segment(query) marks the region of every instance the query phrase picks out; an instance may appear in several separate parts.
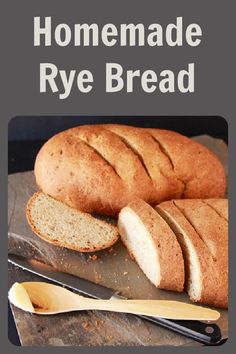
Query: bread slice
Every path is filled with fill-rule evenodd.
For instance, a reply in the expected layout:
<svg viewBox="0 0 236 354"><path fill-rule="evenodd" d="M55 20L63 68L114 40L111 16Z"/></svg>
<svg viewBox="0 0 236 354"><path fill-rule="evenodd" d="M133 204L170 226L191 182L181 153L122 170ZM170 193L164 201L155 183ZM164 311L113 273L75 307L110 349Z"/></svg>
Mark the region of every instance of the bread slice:
<svg viewBox="0 0 236 354"><path fill-rule="evenodd" d="M41 192L38 192L33 195L28 202L26 210L26 214L28 222L34 232L44 240L55 245L64 247L82 252L91 252L101 250L114 244L118 238L118 231L117 227L97 218L93 217L89 214L76 210L56 200Z"/></svg>
<svg viewBox="0 0 236 354"><path fill-rule="evenodd" d="M122 209L119 215L118 223L118 227L121 238L131 254L135 259L140 267L151 282L157 287L180 292L183 291L184 281L184 263L181 249L174 233L165 221L152 207L142 200L139 199L132 202Z"/></svg>
<svg viewBox="0 0 236 354"><path fill-rule="evenodd" d="M181 246L185 262L186 287L191 300L202 303L219 307L226 308L228 304L228 222L223 218L203 200L175 200L159 204L156 209L159 213L166 221L175 233Z"/></svg>

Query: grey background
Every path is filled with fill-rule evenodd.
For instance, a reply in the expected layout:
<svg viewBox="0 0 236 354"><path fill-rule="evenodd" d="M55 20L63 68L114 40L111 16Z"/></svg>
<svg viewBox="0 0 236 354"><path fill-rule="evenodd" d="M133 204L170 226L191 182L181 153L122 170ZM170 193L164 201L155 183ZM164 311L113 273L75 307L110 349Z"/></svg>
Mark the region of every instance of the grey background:
<svg viewBox="0 0 236 354"><path fill-rule="evenodd" d="M56 133L75 126L87 124L104 124L108 123L126 124L143 127L153 127L173 130L178 132L187 136L194 136L203 134L207 134L219 138L223 139L227 142L228 127L227 122L224 118L215 116L163 116L93 116L45 116L17 116L11 119L8 126L8 139L9 143L14 142L47 140Z"/></svg>
<svg viewBox="0 0 236 354"><path fill-rule="evenodd" d="M3 39L1 43L1 97L0 162L1 186L0 190L1 210L0 216L1 234L1 262L0 273L2 284L0 295L1 312L0 343L9 354L19 350L39 352L70 352L82 350L99 352L111 350L110 348L33 348L35 349L13 347L7 340L7 199L7 125L11 117L22 115L179 115L213 115L226 117L229 125L230 159L230 243L231 255L236 243L233 233L235 229L235 220L232 216L235 209L235 167L233 161L236 149L235 128L235 56L233 51L235 44L235 16L234 1L176 1L125 1L64 1L57 0L37 1L23 0L19 1L8 0L2 3L0 27ZM154 48L144 47L138 48L103 47L79 48L67 47L61 48L55 47L33 48L33 16L52 16L56 21L69 23L96 22L100 24L111 22L116 24L132 22L136 23L140 22L148 24L154 22L166 24L174 20L176 16L183 16L186 23L196 22L201 25L203 33L202 45L195 48L186 47L178 48ZM146 94L139 90L132 94L119 93L115 94L105 94L105 62L115 61L129 69L152 69L158 71L168 68L172 69L185 67L187 63L195 62L196 77L194 94ZM75 93L65 100L59 100L56 95L39 94L39 62L51 62L64 69L87 68L93 71L96 83L93 93L84 95ZM233 333L235 318L235 304L232 300L236 297L232 279L233 260L231 256L230 289L230 340L222 347L206 348L202 350L218 352L223 351L232 352L235 337ZM140 348L128 348L129 352L155 352L156 348ZM190 348L164 348L165 352L187 352ZM123 352L124 348L112 348L113 352Z"/></svg>

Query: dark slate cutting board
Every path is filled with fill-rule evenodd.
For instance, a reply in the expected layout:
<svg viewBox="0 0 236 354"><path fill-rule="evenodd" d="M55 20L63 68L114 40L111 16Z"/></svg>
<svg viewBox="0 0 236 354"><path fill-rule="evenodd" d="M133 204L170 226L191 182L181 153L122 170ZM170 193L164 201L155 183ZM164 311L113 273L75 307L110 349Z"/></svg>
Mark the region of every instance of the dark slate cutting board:
<svg viewBox="0 0 236 354"><path fill-rule="evenodd" d="M9 176L8 208L9 230L8 236L9 242L9 252L42 261L51 265L61 271L67 272L106 286L118 291L126 297L141 299L169 299L189 302L187 295L175 293L157 289L146 278L135 262L131 260L120 240L110 249L90 254L84 254L51 245L34 235L27 223L25 216L25 207L28 199L37 189L32 171L28 172L14 174ZM36 316L24 313L13 307L13 311L22 345L145 345L195 345L193 341L170 331L141 320L134 316L106 313L101 313L94 311L48 317ZM223 141L207 137L196 138L213 150L219 156L227 171L227 148ZM11 285L14 281L35 280L36 277L11 267L9 280ZM222 310L219 322L223 336L227 337L228 329L227 311ZM101 321L102 325L101 332L95 329ZM36 330L38 326L44 329L40 333Z"/></svg>

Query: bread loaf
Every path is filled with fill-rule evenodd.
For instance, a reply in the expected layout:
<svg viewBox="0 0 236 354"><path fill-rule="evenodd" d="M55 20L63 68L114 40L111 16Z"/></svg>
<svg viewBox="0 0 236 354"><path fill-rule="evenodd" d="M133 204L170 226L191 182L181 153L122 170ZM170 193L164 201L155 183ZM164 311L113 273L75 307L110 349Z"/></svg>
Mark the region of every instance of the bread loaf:
<svg viewBox="0 0 236 354"><path fill-rule="evenodd" d="M88 212L95 212L110 215L117 215L122 208L134 199L140 198L153 205L165 200L184 198L212 198L224 196L226 185L224 169L216 156L203 146L173 131L154 129L147 129L118 125L98 125L96 126L81 126L67 130L54 136L42 147L37 156L35 164L35 170L36 182L43 192L72 207Z"/></svg>
<svg viewBox="0 0 236 354"><path fill-rule="evenodd" d="M228 208L228 203L226 199L214 200L175 200L162 203L155 208L166 221L175 233L181 247L185 261L186 285L188 293L193 301L224 308L228 307L228 224L227 220Z"/></svg>
<svg viewBox="0 0 236 354"><path fill-rule="evenodd" d="M184 283L184 263L181 249L174 233L165 221L152 207L142 200L137 200L132 202L120 211L118 222L118 228L123 242L126 246L129 252L135 259L140 267L152 283L157 287L164 289L176 291L183 291Z"/></svg>
<svg viewBox="0 0 236 354"><path fill-rule="evenodd" d="M42 239L57 246L63 247L82 252L91 252L100 250L111 246L118 240L118 231L116 226L109 224L90 215L71 208L64 204L40 192L33 195L28 202L26 210L26 214L28 222L34 232Z"/></svg>

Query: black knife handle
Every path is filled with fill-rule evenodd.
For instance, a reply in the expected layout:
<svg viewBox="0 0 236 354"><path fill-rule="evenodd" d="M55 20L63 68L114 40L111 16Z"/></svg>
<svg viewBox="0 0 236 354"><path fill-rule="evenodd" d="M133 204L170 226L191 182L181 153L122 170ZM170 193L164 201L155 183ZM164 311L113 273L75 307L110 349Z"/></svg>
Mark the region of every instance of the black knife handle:
<svg viewBox="0 0 236 354"><path fill-rule="evenodd" d="M158 318L140 315L139 317L147 320L157 324L161 326L193 339L201 343L208 345L215 345L219 343L221 339L221 333L220 328L216 324L200 322L200 321L176 320L171 320L162 318Z"/></svg>

